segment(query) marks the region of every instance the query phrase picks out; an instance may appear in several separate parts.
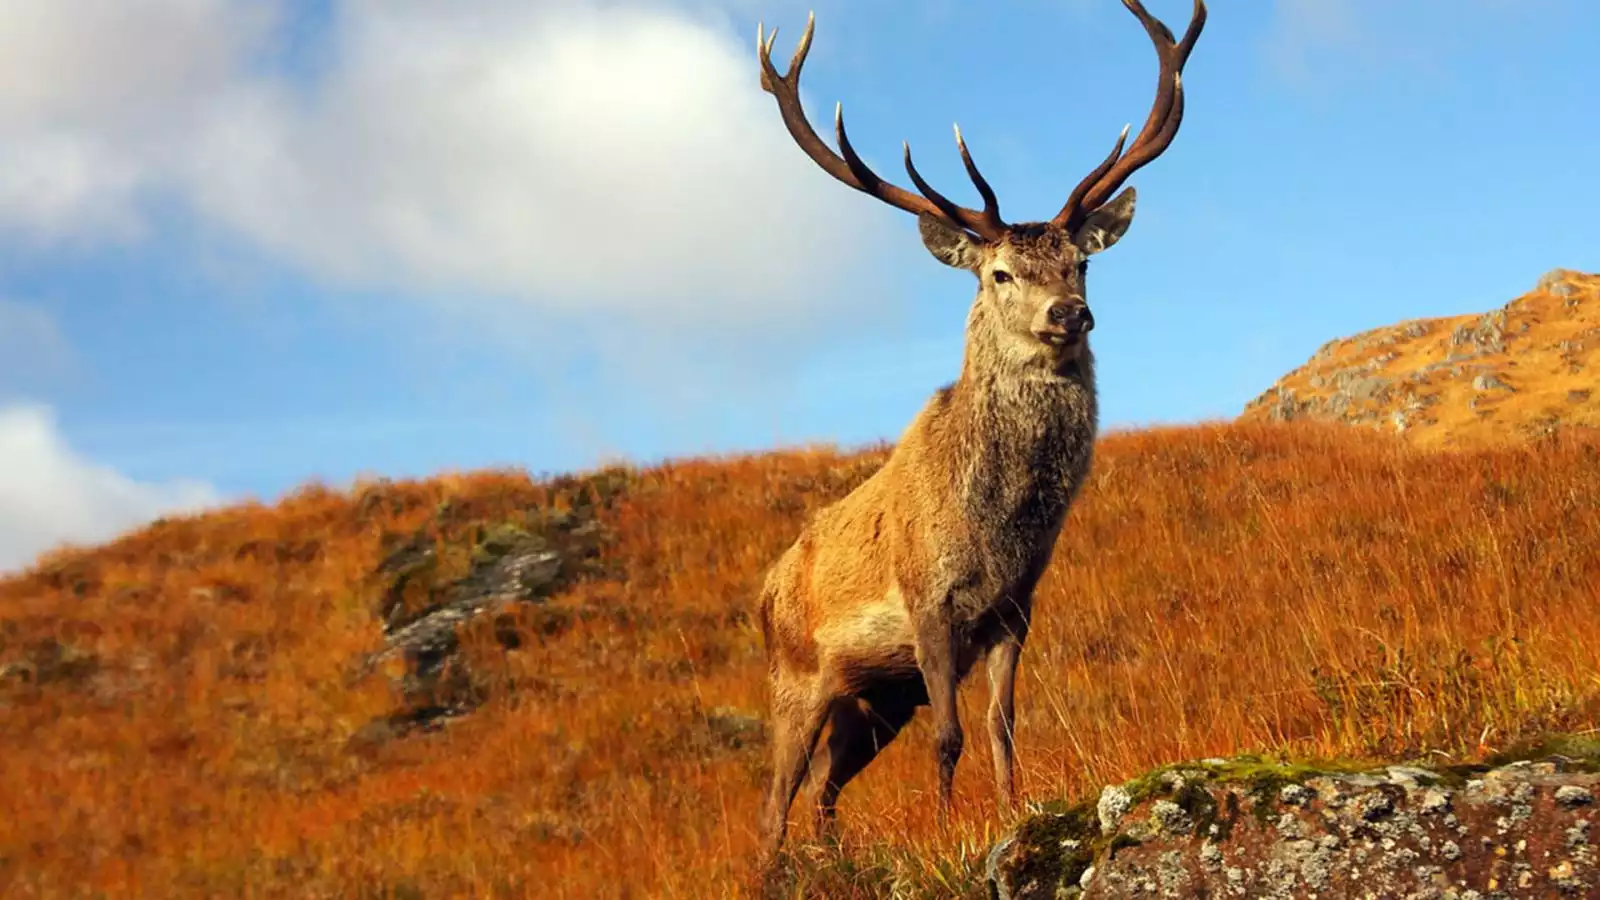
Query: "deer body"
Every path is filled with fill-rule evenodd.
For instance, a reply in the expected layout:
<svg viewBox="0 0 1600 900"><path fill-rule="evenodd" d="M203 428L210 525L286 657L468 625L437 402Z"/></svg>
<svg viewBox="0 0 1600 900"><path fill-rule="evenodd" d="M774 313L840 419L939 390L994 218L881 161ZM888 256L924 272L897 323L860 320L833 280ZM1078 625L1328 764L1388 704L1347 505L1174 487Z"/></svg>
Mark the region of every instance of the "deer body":
<svg viewBox="0 0 1600 900"><path fill-rule="evenodd" d="M830 830L839 793L907 724L919 706L931 706L935 721L939 818L949 817L954 772L966 738L955 707L958 685L980 661L987 672L991 692L987 719L997 796L1003 810L1013 807L1014 688L1017 663L1031 623L1033 591L1048 562L1068 510L1091 468L1098 414L1085 278L1089 256L1115 245L1131 224L1136 196L1131 188L1111 196L1130 173L1159 154L1175 133L1183 104L1179 73L1206 18L1201 0L1181 42L1134 0L1125 0L1155 42L1163 68L1155 108L1125 155L1126 129L1109 157L1081 182L1054 220L1007 225L957 130L962 161L985 203L982 211L957 206L922 181L906 150L906 167L921 196L884 182L857 157L836 115L839 156L818 138L800 110L797 79L813 34L809 23L787 75L779 75L770 60L771 40L757 36L763 86L777 97L784 121L795 140L824 170L849 186L918 215L923 244L938 261L975 274L979 287L968 317L961 376L928 400L881 468L846 497L818 512L769 571L762 590L760 617L770 665L773 771L762 817L763 857L770 864L783 840L790 808L824 730L828 735L815 812L819 833Z"/></svg>
<svg viewBox="0 0 1600 900"><path fill-rule="evenodd" d="M869 688L880 679L919 679L912 622L922 607L947 601L958 638L960 675L1000 638L1025 627L1032 588L1048 558L1071 500L1089 469L1096 430L1096 402L1091 364L1085 362L1058 382L1019 382L1015 377L970 375L937 393L915 419L883 467L848 496L820 512L769 573L762 611L771 632L771 664L797 673L819 668L828 671L844 694Z"/></svg>

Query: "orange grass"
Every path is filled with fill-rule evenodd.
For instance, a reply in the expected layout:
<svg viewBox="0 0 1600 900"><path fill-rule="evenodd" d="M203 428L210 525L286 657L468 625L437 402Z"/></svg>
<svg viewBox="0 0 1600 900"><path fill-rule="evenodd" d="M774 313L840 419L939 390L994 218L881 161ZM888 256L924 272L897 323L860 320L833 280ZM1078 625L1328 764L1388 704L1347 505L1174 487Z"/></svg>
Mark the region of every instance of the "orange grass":
<svg viewBox="0 0 1600 900"><path fill-rule="evenodd" d="M274 506L249 505L155 525L100 549L59 551L0 588L0 895L198 897L739 897L766 757L761 741L733 740L717 718L729 709L765 715L765 669L752 606L763 569L795 535L803 515L859 483L883 457L880 449L852 455L818 449L628 471L621 495L600 512L610 531L600 571L556 599L588 614L506 652L486 627L468 628L467 653L491 697L481 710L438 731L391 740L362 739L362 727L398 703L383 674L356 679L354 662L382 643L375 569L391 539L428 525L452 541L529 506L567 506L587 490L582 478L537 485L520 473L487 473L334 491L311 485ZM1041 587L1019 686L1019 772L1023 794L1035 801L1084 794L1163 762L1250 750L1331 756L1477 757L1544 729L1588 730L1600 725L1600 645L1594 620L1600 576L1600 441L1558 437L1532 445L1438 454L1339 426L1228 424L1108 435ZM986 740L971 740L957 778L957 824L942 833L932 820L933 752L925 714L843 796L843 854L809 847L804 795L796 807L794 894L882 897L896 881L915 896L977 895L983 851L1007 823L993 817ZM968 733L981 729L981 677L963 693Z"/></svg>

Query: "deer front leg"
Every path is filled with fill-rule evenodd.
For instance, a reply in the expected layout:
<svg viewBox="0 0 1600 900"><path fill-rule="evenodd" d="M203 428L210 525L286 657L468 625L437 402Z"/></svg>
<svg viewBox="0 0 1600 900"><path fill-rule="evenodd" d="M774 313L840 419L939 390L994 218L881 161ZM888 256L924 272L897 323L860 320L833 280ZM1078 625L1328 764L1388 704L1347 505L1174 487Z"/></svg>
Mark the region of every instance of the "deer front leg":
<svg viewBox="0 0 1600 900"><path fill-rule="evenodd" d="M948 824L952 806L954 773L963 748L964 737L956 704L958 679L951 607L951 599L947 598L928 611L916 630L916 659L925 683L936 731L935 749L939 778L937 817L941 827Z"/></svg>
<svg viewBox="0 0 1600 900"><path fill-rule="evenodd" d="M781 671L774 672L772 696L772 773L761 821L762 840L758 858L758 870L771 874L787 829L787 816L801 782L806 774L832 700L822 690L818 678L795 678Z"/></svg>
<svg viewBox="0 0 1600 900"><path fill-rule="evenodd" d="M1002 815L1009 815L1014 809L1014 700L1015 678L1023 641L1020 635L1005 638L988 651L987 664L991 695L988 713L988 725L992 752L997 798Z"/></svg>

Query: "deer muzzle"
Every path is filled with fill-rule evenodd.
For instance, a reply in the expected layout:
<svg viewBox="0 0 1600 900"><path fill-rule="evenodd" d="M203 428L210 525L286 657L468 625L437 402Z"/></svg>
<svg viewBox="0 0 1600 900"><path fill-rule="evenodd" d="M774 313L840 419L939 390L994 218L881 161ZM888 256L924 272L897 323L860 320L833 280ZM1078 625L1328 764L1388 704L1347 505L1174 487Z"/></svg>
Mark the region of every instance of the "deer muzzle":
<svg viewBox="0 0 1600 900"><path fill-rule="evenodd" d="M1045 325L1039 336L1049 342L1061 342L1080 338L1094 328L1094 317L1086 304L1078 299L1053 301L1044 312Z"/></svg>

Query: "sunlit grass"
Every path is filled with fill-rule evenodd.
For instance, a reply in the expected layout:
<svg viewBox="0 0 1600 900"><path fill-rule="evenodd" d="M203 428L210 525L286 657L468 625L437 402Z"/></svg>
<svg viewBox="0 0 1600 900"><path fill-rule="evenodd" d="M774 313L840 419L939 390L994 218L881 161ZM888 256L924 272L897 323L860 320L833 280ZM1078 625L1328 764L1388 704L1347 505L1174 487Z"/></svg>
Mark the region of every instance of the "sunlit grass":
<svg viewBox="0 0 1600 900"><path fill-rule="evenodd" d="M398 703L381 674L357 680L353 664L383 642L374 570L396 538L426 527L465 547L472 529L536 506L568 506L594 489L580 478L542 486L513 471L335 490L311 486L273 506L252 505L156 525L100 549L61 552L0 586L0 896L720 897L738 894L751 852L765 757L759 736L732 736L720 715L765 716L764 662L753 606L763 569L794 536L804 515L866 478L883 456L815 450L675 464L621 474L622 491L598 512L610 531L598 572L557 599L589 614L506 652L485 623L465 636L466 654L491 696L483 708L443 729L385 742L350 740ZM1041 588L1019 683L1018 755L1022 793L1033 801L1088 792L1162 762L1258 749L1322 755L1477 757L1542 729L1600 726L1600 645L1590 635L1600 572L1600 443L1572 438L1471 452L1429 453L1377 435L1329 426L1206 425L1108 436ZM1006 824L993 817L986 740L970 740L957 780L957 822L944 833L933 822L934 765L925 714L843 796L843 853L809 846L805 798L795 805L795 894L883 897L894 883L922 897L976 892L984 853ZM963 698L968 731L981 729L982 685Z"/></svg>

